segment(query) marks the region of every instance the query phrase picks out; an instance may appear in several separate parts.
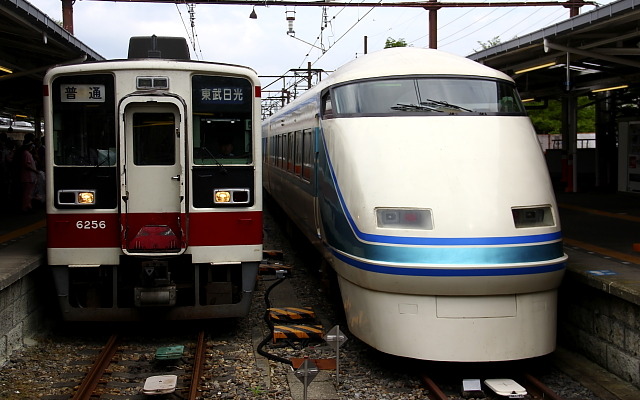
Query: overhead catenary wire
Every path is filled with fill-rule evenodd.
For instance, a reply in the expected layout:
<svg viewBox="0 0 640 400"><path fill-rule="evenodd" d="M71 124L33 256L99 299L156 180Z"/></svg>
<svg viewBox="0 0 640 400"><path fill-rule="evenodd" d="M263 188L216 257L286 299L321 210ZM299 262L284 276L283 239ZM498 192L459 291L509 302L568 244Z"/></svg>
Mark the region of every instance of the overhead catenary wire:
<svg viewBox="0 0 640 400"><path fill-rule="evenodd" d="M476 29L467 33L466 34L451 41L447 43L439 43L439 47L443 47L456 42L457 41L469 36L470 35L495 22L497 20L501 18L502 16L495 19L492 19L483 25ZM439 42L444 41L456 35L461 32L466 31L471 25L475 25L475 23L463 28L443 38L439 39ZM499 10L497 8L492 10L477 21L478 23L497 11Z"/></svg>
<svg viewBox="0 0 640 400"><path fill-rule="evenodd" d="M370 13L376 8L372 7L361 17L350 27L329 47L328 46L327 51L326 51L322 54L314 61L313 61L311 65L315 65L324 55L340 41L366 17Z"/></svg>
<svg viewBox="0 0 640 400"><path fill-rule="evenodd" d="M188 10L191 30L190 31L185 22L181 11L180 10L179 5L176 1L175 5L189 41L191 44L195 55L198 60L203 60L202 51L199 42L195 27L195 4L191 3L187 3L186 1L182 4L185 4ZM199 51L200 56L197 55Z"/></svg>

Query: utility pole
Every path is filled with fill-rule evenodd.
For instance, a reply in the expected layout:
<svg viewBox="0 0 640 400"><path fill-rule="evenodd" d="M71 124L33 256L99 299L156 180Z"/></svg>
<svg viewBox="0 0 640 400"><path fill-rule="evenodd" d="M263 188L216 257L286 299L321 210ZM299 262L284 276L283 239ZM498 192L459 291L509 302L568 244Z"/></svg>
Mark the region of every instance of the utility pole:
<svg viewBox="0 0 640 400"><path fill-rule="evenodd" d="M73 6L74 0L61 0L62 2L63 28L70 33L73 34Z"/></svg>
<svg viewBox="0 0 640 400"><path fill-rule="evenodd" d="M424 8L428 10L429 16L429 48L433 49L437 49L437 12L439 8ZM437 3L437 0L429 0L430 2Z"/></svg>

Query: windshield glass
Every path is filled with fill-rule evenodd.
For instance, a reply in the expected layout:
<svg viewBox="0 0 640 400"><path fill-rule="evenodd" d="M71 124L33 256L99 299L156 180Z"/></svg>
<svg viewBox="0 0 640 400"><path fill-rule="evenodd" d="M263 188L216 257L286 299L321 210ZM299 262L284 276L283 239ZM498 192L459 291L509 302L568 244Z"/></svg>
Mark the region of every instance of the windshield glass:
<svg viewBox="0 0 640 400"><path fill-rule="evenodd" d="M253 89L250 81L244 78L201 75L194 75L192 96L193 110L193 161L195 165L249 164L253 162L252 145L252 121Z"/></svg>
<svg viewBox="0 0 640 400"><path fill-rule="evenodd" d="M430 115L525 115L525 111L514 85L505 81L468 77L427 77L405 77L401 78L369 80L352 83L334 88L333 93L334 116L376 115L428 113Z"/></svg>
<svg viewBox="0 0 640 400"><path fill-rule="evenodd" d="M115 118L113 94L113 76L98 74L94 75L84 75L62 76L54 80L53 85L53 127L52 125L54 161L56 165L77 166L99 166L103 167L114 166L117 160L116 151Z"/></svg>

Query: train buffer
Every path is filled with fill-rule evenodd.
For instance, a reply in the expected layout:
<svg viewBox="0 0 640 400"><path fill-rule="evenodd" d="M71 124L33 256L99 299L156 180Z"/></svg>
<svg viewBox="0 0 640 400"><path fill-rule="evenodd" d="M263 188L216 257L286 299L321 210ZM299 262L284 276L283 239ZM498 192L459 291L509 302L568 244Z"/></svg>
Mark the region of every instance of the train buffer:
<svg viewBox="0 0 640 400"><path fill-rule="evenodd" d="M303 323L315 321L315 313L312 309L312 307L283 307L279 308L268 308L270 320L277 322L286 323Z"/></svg>
<svg viewBox="0 0 640 400"><path fill-rule="evenodd" d="M321 341L324 334L322 325L314 325L292 324L290 325L274 325L273 330L273 338L274 344L278 339L299 340Z"/></svg>

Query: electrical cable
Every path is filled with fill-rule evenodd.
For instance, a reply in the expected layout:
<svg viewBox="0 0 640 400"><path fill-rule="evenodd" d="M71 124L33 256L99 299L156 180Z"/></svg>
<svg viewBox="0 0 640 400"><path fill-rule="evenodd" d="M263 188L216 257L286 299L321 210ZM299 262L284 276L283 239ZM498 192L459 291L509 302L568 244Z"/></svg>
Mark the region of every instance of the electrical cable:
<svg viewBox="0 0 640 400"><path fill-rule="evenodd" d="M484 28L489 25L494 23L498 20L515 10L515 8L512 8L512 9L508 11L502 15L497 18L491 20L484 25L481 26L475 30L470 32L463 36L451 41L447 43L442 44L441 47L444 47L451 44L463 39L476 32ZM492 11L491 13L487 14L487 16L494 12ZM451 35L447 37L447 38L453 36ZM446 38L443 38L443 40L446 39ZM494 11L497 10L496 8ZM460 31L456 32L457 33Z"/></svg>
<svg viewBox="0 0 640 400"><path fill-rule="evenodd" d="M269 297L271 291L277 286L283 282L287 278L279 278L276 282L271 285L265 292L264 296L266 308L264 319L267 324L269 328L269 333L260 343L257 348L257 352L261 355L271 360L293 366L291 360L286 359L270 353L266 352L263 348L267 343L269 341L273 339L273 324L269 317L269 310L271 307Z"/></svg>
<svg viewBox="0 0 640 400"><path fill-rule="evenodd" d="M187 36L191 44L195 55L198 60L202 58L202 50L199 45L199 41L195 29L195 4L190 4L185 1L182 3L186 5L190 16L191 34L189 30L186 25L182 14L180 10L177 1L175 4ZM200 47L200 58L198 56L198 51L197 47Z"/></svg>

